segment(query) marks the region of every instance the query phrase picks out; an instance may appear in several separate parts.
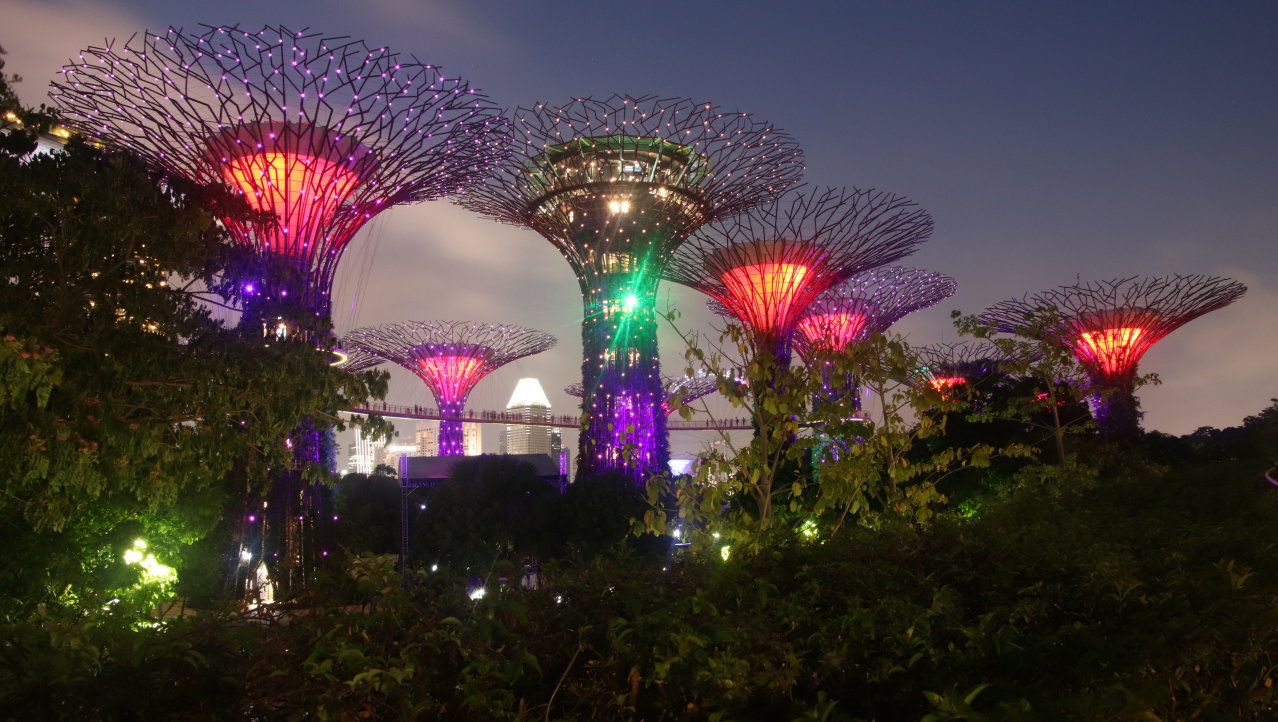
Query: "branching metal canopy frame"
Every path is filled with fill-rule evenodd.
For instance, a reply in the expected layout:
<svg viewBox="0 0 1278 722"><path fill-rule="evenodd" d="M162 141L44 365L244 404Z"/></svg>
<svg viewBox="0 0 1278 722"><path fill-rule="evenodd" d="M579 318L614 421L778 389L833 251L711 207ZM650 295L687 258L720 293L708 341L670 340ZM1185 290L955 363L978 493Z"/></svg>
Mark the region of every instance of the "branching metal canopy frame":
<svg viewBox="0 0 1278 722"><path fill-rule="evenodd" d="M852 275L890 263L914 252L932 234L932 217L908 199L879 190L815 189L791 194L748 212L703 227L675 252L665 271L665 278L695 288L717 300L749 329L762 351L775 353L780 363L788 363L790 343L803 312L823 292Z"/></svg>
<svg viewBox="0 0 1278 722"><path fill-rule="evenodd" d="M459 321L407 321L353 330L342 338L342 346L353 351L373 355L396 363L412 372L424 381L435 397L442 415L453 417L440 421L440 456L463 455L463 427L461 418L468 395L484 377L512 361L548 350L556 344L556 339L549 334L520 326Z"/></svg>
<svg viewBox="0 0 1278 722"><path fill-rule="evenodd" d="M798 182L803 171L801 150L787 134L744 113L723 111L712 104L683 99L615 95L607 99L579 98L560 106L541 104L515 110L512 117L514 154L489 179L470 188L458 201L465 207L496 220L533 229L553 244L573 268L583 295L583 424L579 457L581 474L620 470L640 483L651 473L665 471L668 452L656 328L656 290L667 258L697 227L765 203Z"/></svg>
<svg viewBox="0 0 1278 722"><path fill-rule="evenodd" d="M259 218L229 217L223 220L234 236L262 253L288 258L305 279L306 305L327 318L333 274L346 244L366 221L391 206L453 195L480 178L508 151L505 120L488 100L459 79L445 77L438 67L348 38L274 26L249 31L236 26L203 26L202 32L187 33L177 28L83 51L78 61L65 66L51 93L68 124L112 147L127 150L174 174L205 184L224 183L244 196Z"/></svg>
<svg viewBox="0 0 1278 722"><path fill-rule="evenodd" d="M1127 436L1138 432L1140 415L1133 391L1138 364L1145 352L1177 328L1191 320L1239 300L1247 290L1243 284L1227 278L1179 274L1160 277L1132 276L1118 279L1069 285L992 305L979 316L982 322L1000 331L1044 339L1071 350L1085 368L1097 392L1092 405L1103 436Z"/></svg>

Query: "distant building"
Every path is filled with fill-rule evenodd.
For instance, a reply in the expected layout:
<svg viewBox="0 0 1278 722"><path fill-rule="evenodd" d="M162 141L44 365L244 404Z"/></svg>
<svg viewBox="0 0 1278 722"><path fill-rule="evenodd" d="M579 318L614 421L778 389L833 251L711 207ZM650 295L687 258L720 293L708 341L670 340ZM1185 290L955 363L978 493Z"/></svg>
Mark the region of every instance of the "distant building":
<svg viewBox="0 0 1278 722"><path fill-rule="evenodd" d="M364 437L362 429L355 429L355 439L350 445L346 471L350 473L371 474L377 462L378 447L374 442Z"/></svg>
<svg viewBox="0 0 1278 722"><path fill-rule="evenodd" d="M378 465L386 465L397 471L400 467L400 458L413 455L416 451L417 447L411 444L389 444L382 449L381 459Z"/></svg>
<svg viewBox="0 0 1278 722"><path fill-rule="evenodd" d="M436 420L423 420L417 422L415 429L415 438L414 455L425 456L439 456L439 434L440 422ZM477 456L482 454L482 443L481 424L475 423L463 423L463 456Z"/></svg>
<svg viewBox="0 0 1278 722"><path fill-rule="evenodd" d="M522 421L548 423L551 419L551 406L538 380L534 378L525 378L519 380L506 408L506 413L515 415ZM552 446L552 427L545 425L533 425L529 424L507 424L505 430L505 446L503 453L514 455L521 454L544 454L557 460L559 454Z"/></svg>

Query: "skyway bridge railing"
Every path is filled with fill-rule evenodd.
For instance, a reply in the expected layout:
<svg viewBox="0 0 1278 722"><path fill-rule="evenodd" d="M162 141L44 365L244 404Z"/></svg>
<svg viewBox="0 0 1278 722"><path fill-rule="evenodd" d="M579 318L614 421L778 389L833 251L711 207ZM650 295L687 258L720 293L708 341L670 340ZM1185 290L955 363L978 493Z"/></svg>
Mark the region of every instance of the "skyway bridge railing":
<svg viewBox="0 0 1278 722"><path fill-rule="evenodd" d="M458 420L473 423L486 423L567 428L580 428L580 417L576 415L552 415L548 420L526 419L522 414L488 410L466 409ZM456 417L444 417L437 408L422 406L407 406L378 401L370 401L348 409L348 413L365 414L375 414L385 417L410 419L437 420ZM691 431L698 430L752 430L751 420L747 417L720 419L695 419L691 420L669 419L667 425L669 430Z"/></svg>

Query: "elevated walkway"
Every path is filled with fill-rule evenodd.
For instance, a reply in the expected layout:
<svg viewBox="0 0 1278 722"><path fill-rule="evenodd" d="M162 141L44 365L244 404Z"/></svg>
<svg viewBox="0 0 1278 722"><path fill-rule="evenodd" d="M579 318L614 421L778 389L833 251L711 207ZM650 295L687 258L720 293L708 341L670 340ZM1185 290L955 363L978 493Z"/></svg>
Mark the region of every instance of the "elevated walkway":
<svg viewBox="0 0 1278 722"><path fill-rule="evenodd" d="M501 411L465 409L460 420L469 423L484 423L573 428L580 428L580 417L576 415L552 415L548 421L527 421L521 414ZM421 406L407 406L378 401L374 401L347 409L351 413L366 414L370 413L392 418L441 420L445 418L437 408ZM722 419L668 419L667 428L672 431L718 430L752 430L750 417Z"/></svg>

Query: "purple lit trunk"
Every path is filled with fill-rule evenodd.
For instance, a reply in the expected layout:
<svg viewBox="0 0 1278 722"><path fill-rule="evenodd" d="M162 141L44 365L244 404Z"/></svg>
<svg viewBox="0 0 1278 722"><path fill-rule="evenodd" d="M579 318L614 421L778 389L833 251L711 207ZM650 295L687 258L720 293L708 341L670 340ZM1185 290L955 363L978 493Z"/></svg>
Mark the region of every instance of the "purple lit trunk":
<svg viewBox="0 0 1278 722"><path fill-rule="evenodd" d="M440 402L440 409L442 418L439 423L439 456L463 456L465 452L464 445L464 423L461 419L465 403L465 399L457 401Z"/></svg>
<svg viewBox="0 0 1278 722"><path fill-rule="evenodd" d="M584 292L585 316L583 323L583 424L579 446L579 478L613 472L624 473L642 485L650 475L668 470L667 420L662 405L665 395L661 378L657 341L656 315L653 306L657 283L656 276L643 277L627 274L597 276ZM625 298L638 299L634 307L625 308Z"/></svg>

